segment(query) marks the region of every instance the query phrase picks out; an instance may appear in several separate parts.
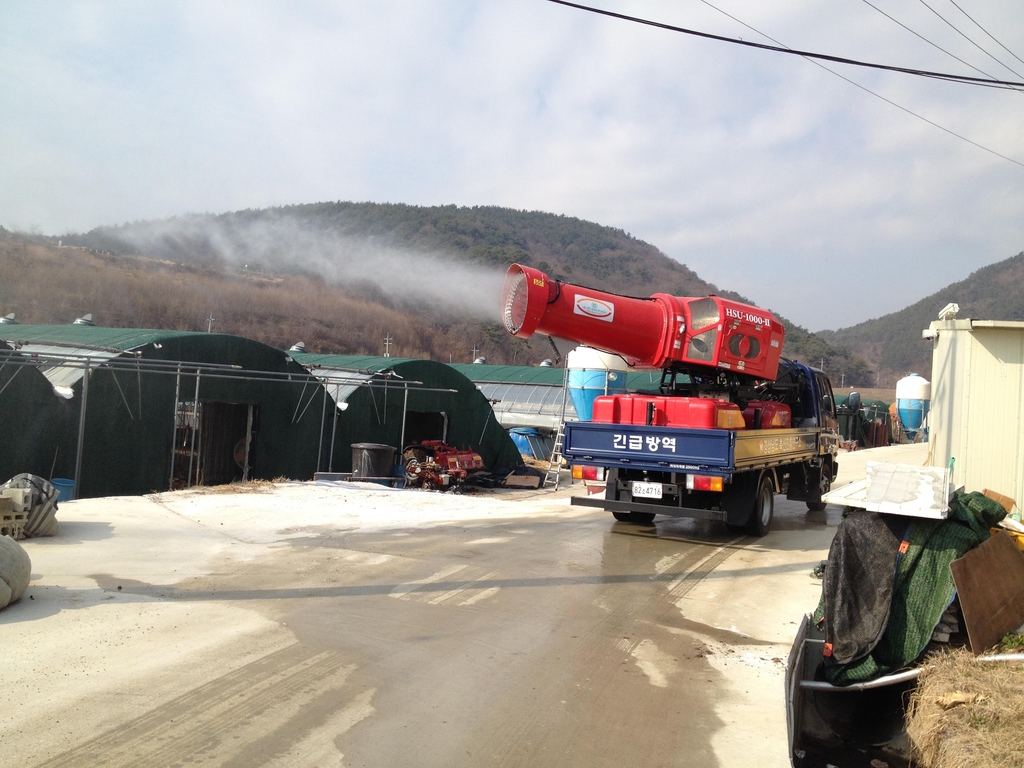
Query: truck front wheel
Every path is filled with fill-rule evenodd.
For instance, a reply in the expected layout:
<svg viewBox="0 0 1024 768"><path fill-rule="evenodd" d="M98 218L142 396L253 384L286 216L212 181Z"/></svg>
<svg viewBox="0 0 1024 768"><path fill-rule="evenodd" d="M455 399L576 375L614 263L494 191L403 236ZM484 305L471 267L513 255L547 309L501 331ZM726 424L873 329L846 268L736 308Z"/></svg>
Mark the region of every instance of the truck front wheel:
<svg viewBox="0 0 1024 768"><path fill-rule="evenodd" d="M771 476L766 473L761 478L755 498L752 513L747 526L747 532L751 535L760 537L765 535L769 532L773 516L775 488Z"/></svg>

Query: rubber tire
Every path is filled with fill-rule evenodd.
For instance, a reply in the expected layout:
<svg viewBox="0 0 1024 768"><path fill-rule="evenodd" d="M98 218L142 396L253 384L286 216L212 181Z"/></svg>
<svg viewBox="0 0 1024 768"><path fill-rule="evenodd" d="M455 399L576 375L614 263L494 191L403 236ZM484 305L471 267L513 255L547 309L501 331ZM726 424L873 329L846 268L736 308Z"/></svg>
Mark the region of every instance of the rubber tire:
<svg viewBox="0 0 1024 768"><path fill-rule="evenodd" d="M631 512L613 511L612 514L615 519L620 522L627 522L640 525L651 525L655 517L655 513Z"/></svg>
<svg viewBox="0 0 1024 768"><path fill-rule="evenodd" d="M767 473L762 476L758 485L758 491L754 498L753 508L747 526L748 534L758 537L764 536L769 532L774 512L774 498L775 492L773 480Z"/></svg>
<svg viewBox="0 0 1024 768"><path fill-rule="evenodd" d="M422 484L422 478L420 473L416 471L419 467L419 463L416 458L412 457L405 462L404 475L407 487L415 487Z"/></svg>
<svg viewBox="0 0 1024 768"><path fill-rule="evenodd" d="M819 483L819 498L829 492L831 488L832 474L832 465L823 463L819 471L820 476ZM828 503L820 501L814 502L810 501L806 502L807 507L809 511L816 512L824 511Z"/></svg>

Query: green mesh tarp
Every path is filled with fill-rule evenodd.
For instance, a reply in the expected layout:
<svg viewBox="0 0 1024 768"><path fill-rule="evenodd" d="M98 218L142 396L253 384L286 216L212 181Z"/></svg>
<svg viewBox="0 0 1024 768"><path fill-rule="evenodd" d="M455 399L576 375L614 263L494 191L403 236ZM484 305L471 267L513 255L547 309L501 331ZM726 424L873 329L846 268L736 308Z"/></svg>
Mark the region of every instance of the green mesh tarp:
<svg viewBox="0 0 1024 768"><path fill-rule="evenodd" d="M946 520L908 519L907 549L896 565L887 622L878 642L867 654L846 664L825 663L825 678L831 684L841 686L867 681L896 671L914 661L925 649L940 618L953 599L956 592L949 564L989 537L989 529L1005 516L1005 510L997 503L979 493L958 492L950 505L950 515ZM814 618L817 623L827 621L829 611L842 610L843 606L833 606L827 611L824 591ZM830 551L830 568L833 559Z"/></svg>

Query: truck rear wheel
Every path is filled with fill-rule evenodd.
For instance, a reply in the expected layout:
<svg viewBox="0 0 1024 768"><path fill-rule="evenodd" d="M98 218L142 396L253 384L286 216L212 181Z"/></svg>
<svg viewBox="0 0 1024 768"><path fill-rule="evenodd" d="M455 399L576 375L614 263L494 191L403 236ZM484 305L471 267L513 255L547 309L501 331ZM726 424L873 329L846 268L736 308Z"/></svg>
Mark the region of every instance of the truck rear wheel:
<svg viewBox="0 0 1024 768"><path fill-rule="evenodd" d="M756 494L750 519L747 525L747 532L751 535L760 537L765 535L769 532L773 515L775 490L773 481L770 475L766 473L761 477Z"/></svg>

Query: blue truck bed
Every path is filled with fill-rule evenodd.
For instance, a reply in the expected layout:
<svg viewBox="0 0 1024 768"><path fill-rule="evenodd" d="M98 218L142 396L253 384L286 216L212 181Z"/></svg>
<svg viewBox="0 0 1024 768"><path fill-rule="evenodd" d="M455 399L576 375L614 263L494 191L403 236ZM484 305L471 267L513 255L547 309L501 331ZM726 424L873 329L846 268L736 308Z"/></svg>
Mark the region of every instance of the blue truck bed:
<svg viewBox="0 0 1024 768"><path fill-rule="evenodd" d="M818 430L813 428L746 430L703 429L586 422L566 422L562 454L572 463L589 464L622 469L644 469L652 471L686 472L727 477L740 470L760 468L806 460L818 454Z"/></svg>

